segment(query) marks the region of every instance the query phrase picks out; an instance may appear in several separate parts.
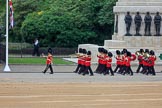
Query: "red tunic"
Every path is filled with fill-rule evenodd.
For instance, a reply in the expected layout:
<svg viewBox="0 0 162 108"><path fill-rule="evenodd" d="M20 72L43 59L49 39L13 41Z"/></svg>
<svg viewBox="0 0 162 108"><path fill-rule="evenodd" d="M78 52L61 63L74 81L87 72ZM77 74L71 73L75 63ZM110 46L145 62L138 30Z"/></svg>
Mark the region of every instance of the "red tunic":
<svg viewBox="0 0 162 108"><path fill-rule="evenodd" d="M128 55L125 59L126 63L126 66L130 66L131 60L131 59Z"/></svg>
<svg viewBox="0 0 162 108"><path fill-rule="evenodd" d="M81 64L82 58L81 60L81 56L79 56L78 59L78 64Z"/></svg>
<svg viewBox="0 0 162 108"><path fill-rule="evenodd" d="M85 66L91 66L91 57L89 56L85 58Z"/></svg>
<svg viewBox="0 0 162 108"><path fill-rule="evenodd" d="M109 67L107 68L111 67L112 62L112 58L108 57L107 58L106 63L106 67Z"/></svg>
<svg viewBox="0 0 162 108"><path fill-rule="evenodd" d="M97 55L98 59L98 63L101 64L101 57L102 59L101 55Z"/></svg>
<svg viewBox="0 0 162 108"><path fill-rule="evenodd" d="M122 56L122 65L126 65L126 56Z"/></svg>
<svg viewBox="0 0 162 108"><path fill-rule="evenodd" d="M132 61L136 60L136 55L135 54L131 54L131 59Z"/></svg>
<svg viewBox="0 0 162 108"><path fill-rule="evenodd" d="M154 66L155 65L156 57L157 56L151 56L148 58L149 66Z"/></svg>
<svg viewBox="0 0 162 108"><path fill-rule="evenodd" d="M53 59L52 55L48 55L46 60L46 64L51 64L52 63L52 59Z"/></svg>
<svg viewBox="0 0 162 108"><path fill-rule="evenodd" d="M105 65L106 63L106 61L107 55L104 55L101 59L100 65L101 64Z"/></svg>
<svg viewBox="0 0 162 108"><path fill-rule="evenodd" d="M121 64L122 60L121 62L122 58L119 54L117 57L116 55L116 65L121 65Z"/></svg>
<svg viewBox="0 0 162 108"><path fill-rule="evenodd" d="M149 66L148 58L144 58L143 61L143 65L145 66Z"/></svg>
<svg viewBox="0 0 162 108"><path fill-rule="evenodd" d="M138 57L139 64L143 64L143 57L144 56L140 55Z"/></svg>
<svg viewBox="0 0 162 108"><path fill-rule="evenodd" d="M82 64L80 65L85 65L85 56L82 56L81 59L80 63Z"/></svg>

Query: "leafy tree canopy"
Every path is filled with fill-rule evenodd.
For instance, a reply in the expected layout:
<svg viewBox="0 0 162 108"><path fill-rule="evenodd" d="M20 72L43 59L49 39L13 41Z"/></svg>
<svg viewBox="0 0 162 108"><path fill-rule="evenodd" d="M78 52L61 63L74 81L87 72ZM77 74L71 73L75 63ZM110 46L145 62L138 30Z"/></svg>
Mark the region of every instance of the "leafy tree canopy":
<svg viewBox="0 0 162 108"><path fill-rule="evenodd" d="M97 44L101 45L105 39L110 39L113 32L113 22L114 16L112 10L116 2L116 0L36 0L38 1L32 0L13 0L14 5L15 19L15 27L12 31L12 35L14 35L12 39L14 41L18 41L23 39L23 40L27 42L32 43L34 39L36 37L40 39L41 46L62 47L77 47L79 43L80 44L83 44L88 43Z"/></svg>

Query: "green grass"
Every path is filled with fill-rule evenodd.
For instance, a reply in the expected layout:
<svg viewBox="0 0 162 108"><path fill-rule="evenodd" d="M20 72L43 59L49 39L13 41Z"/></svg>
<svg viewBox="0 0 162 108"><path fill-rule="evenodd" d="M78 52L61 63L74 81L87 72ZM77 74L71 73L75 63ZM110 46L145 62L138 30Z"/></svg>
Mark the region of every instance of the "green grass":
<svg viewBox="0 0 162 108"><path fill-rule="evenodd" d="M35 57L33 58L9 58L9 64L46 64L46 58ZM66 64L64 65L74 64L72 62L66 61L61 58L54 58L53 61L54 64Z"/></svg>

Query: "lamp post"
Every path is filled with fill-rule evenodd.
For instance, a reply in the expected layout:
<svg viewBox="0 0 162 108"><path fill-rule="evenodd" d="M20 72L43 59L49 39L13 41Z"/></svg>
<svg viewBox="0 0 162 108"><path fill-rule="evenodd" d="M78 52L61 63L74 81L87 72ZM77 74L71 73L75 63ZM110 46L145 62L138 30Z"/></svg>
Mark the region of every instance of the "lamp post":
<svg viewBox="0 0 162 108"><path fill-rule="evenodd" d="M7 71L5 72L10 71L11 71L11 70L8 64L8 0L6 0L6 36L5 34L6 38L6 61L4 71Z"/></svg>

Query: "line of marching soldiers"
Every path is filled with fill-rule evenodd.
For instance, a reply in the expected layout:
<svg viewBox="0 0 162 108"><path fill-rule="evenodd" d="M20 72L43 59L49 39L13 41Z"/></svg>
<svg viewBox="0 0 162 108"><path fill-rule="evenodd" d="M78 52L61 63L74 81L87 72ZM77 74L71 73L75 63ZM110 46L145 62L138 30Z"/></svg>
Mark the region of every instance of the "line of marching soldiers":
<svg viewBox="0 0 162 108"><path fill-rule="evenodd" d="M156 58L155 54L153 50L145 49L145 51L142 49L141 49L134 54L133 54L129 51L126 49L121 50L123 51L116 50L116 56L112 56L114 55L112 53L103 48L98 48L98 56L97 54L98 60L98 65L95 71L93 72L100 74L106 75L111 74L109 75L114 76L114 73L122 74L123 75L127 74L132 76L133 74L133 72L131 68L131 62L136 60L136 57L139 62L139 64L136 73L140 73L148 75L150 74L152 75L156 75L154 67ZM94 75L92 70L91 67L91 51L87 51L86 49L79 48L79 53L77 53L78 61L78 65L75 71L73 72L84 75L89 74L92 76ZM116 60L116 66L113 72L112 67L112 58L114 57Z"/></svg>

